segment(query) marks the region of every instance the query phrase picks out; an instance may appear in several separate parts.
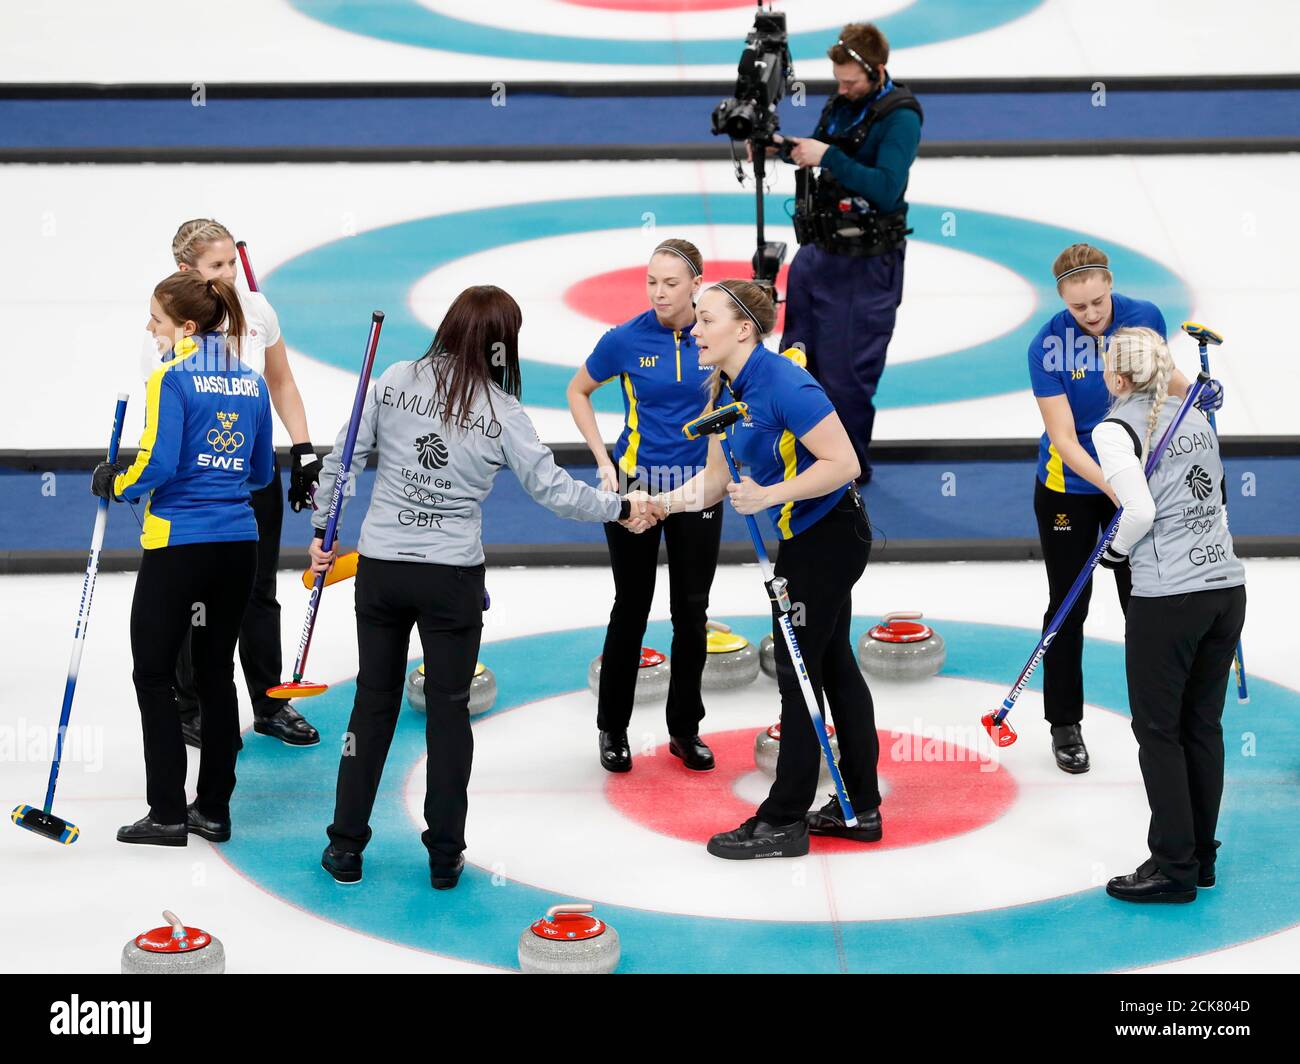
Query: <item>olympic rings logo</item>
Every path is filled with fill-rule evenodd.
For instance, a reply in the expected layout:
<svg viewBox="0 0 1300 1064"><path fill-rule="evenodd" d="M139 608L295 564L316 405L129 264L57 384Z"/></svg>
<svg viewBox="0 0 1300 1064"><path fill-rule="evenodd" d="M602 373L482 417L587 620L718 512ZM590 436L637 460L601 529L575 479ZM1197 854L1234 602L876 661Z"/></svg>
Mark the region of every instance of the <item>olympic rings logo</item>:
<svg viewBox="0 0 1300 1064"><path fill-rule="evenodd" d="M438 506L445 501L441 494L430 492L420 486L408 483L403 488L403 493L407 499L418 504Z"/></svg>
<svg viewBox="0 0 1300 1064"><path fill-rule="evenodd" d="M218 430L214 428L209 430L206 437L208 444L213 447L215 451L228 453L239 449L245 443L245 435L241 432L231 432L227 430Z"/></svg>

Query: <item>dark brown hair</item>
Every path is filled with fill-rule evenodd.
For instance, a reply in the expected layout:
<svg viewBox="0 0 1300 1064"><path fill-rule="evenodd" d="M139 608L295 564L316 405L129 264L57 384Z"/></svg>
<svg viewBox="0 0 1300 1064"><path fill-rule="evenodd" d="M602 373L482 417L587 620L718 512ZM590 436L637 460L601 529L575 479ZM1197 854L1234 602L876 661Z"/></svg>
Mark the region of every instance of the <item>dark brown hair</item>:
<svg viewBox="0 0 1300 1064"><path fill-rule="evenodd" d="M223 279L204 280L195 270L175 272L156 285L153 294L168 317L178 324L193 320L198 333L224 332L227 349L238 353L240 339L246 331L246 323L235 287Z"/></svg>
<svg viewBox="0 0 1300 1064"><path fill-rule="evenodd" d="M827 55L834 64L860 63L859 56L870 68L870 74L874 80L878 64L888 64L890 51L888 41L882 32L873 23L850 23L845 25L841 31L839 39L843 44L837 43L827 50ZM858 57L853 56L849 49L857 53Z"/></svg>
<svg viewBox="0 0 1300 1064"><path fill-rule="evenodd" d="M451 304L424 356L435 369L437 398L443 402L446 420L454 422L469 415L479 397L480 391L488 391L490 381L518 400L522 385L518 355L518 335L522 320L521 310L512 295L495 286L481 285L465 289Z"/></svg>

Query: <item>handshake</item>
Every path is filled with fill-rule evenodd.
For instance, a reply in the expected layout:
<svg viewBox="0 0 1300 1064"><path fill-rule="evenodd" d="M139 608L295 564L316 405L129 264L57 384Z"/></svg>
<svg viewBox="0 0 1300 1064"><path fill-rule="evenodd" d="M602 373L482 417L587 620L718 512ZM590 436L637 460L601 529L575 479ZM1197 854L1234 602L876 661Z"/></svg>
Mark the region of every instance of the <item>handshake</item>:
<svg viewBox="0 0 1300 1064"><path fill-rule="evenodd" d="M632 491L622 497L629 505L629 513L627 518L619 520L619 524L634 533L644 532L666 518L669 512L663 496L652 496L644 491Z"/></svg>

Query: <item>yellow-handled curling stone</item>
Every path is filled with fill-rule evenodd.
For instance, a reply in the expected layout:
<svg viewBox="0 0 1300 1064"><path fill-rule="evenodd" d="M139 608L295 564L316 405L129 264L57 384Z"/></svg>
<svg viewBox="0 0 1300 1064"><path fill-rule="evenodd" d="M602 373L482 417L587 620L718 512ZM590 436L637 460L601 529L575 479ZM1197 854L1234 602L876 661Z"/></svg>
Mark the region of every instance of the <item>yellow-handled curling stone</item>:
<svg viewBox="0 0 1300 1064"><path fill-rule="evenodd" d="M752 683L759 673L759 650L744 637L732 631L730 627L720 622L708 621L706 661L700 686L705 690L723 690L739 688Z"/></svg>
<svg viewBox="0 0 1300 1064"><path fill-rule="evenodd" d="M497 698L497 683L494 673L481 662L477 662L471 685L469 701L469 713L471 717L479 715L492 708ZM408 675L406 685L406 696L409 703L416 711L426 712L426 702L424 690L425 674L425 667L423 662Z"/></svg>

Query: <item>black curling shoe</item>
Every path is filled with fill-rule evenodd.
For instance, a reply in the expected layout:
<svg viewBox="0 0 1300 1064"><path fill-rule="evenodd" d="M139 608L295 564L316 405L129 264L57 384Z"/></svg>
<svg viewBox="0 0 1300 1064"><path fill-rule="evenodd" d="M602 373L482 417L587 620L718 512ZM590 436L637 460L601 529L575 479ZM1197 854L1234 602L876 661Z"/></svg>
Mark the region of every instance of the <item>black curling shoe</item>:
<svg viewBox="0 0 1300 1064"><path fill-rule="evenodd" d="M1198 873L1197 888L1213 888L1216 884L1216 874L1214 866L1210 865L1208 869L1203 865Z"/></svg>
<svg viewBox="0 0 1300 1064"><path fill-rule="evenodd" d="M1081 725L1073 725L1055 726L1051 727L1052 747L1057 766L1067 773L1078 774L1089 771L1090 765L1089 755L1081 733Z"/></svg>
<svg viewBox="0 0 1300 1064"><path fill-rule="evenodd" d="M266 716L254 714L254 732L277 738L287 745L296 746L311 746L320 743L320 736L317 730L289 704L285 703L277 708L275 712Z"/></svg>
<svg viewBox="0 0 1300 1064"><path fill-rule="evenodd" d="M709 771L715 769L715 761L712 750L696 735L689 737L670 737L669 752L681 760L686 768L695 771Z"/></svg>
<svg viewBox="0 0 1300 1064"><path fill-rule="evenodd" d="M360 882L362 878L362 854L354 852L338 850L331 844L325 848L320 864L334 879L337 883L344 885L352 885Z"/></svg>
<svg viewBox="0 0 1300 1064"><path fill-rule="evenodd" d="M191 804L187 809L187 833L195 834L209 841L218 843L228 841L231 837L231 823L228 819L224 820L219 820L207 817L198 811L196 804Z"/></svg>
<svg viewBox="0 0 1300 1064"><path fill-rule="evenodd" d="M463 871L465 863L463 855L458 855L454 863L450 866L436 864L431 856L430 861L431 886L435 889L440 890L447 890L456 887Z"/></svg>
<svg viewBox="0 0 1300 1064"><path fill-rule="evenodd" d="M878 807L864 811L855 809L858 822L854 828L847 827L837 797L833 794L827 803L819 810L809 812L805 817L811 835L843 838L861 842L881 841L883 831L882 819Z"/></svg>
<svg viewBox="0 0 1300 1064"><path fill-rule="evenodd" d="M602 767L611 772L630 772L632 765L632 761L626 731L608 731L600 730L599 735L599 746L600 760Z"/></svg>
<svg viewBox="0 0 1300 1064"><path fill-rule="evenodd" d="M1111 879L1106 887L1108 895L1120 900L1139 902L1185 903L1194 901L1197 895L1197 887L1181 887L1156 867L1153 861L1148 860L1133 873Z"/></svg>
<svg viewBox="0 0 1300 1064"><path fill-rule="evenodd" d="M201 728L201 710L182 710L180 715L182 736L185 744L197 749L202 749ZM236 735L236 750L242 750L243 746L242 736Z"/></svg>
<svg viewBox="0 0 1300 1064"><path fill-rule="evenodd" d="M134 823L118 828L117 841L125 843L164 846L186 846L188 838L186 823L172 824L163 824L154 820L151 815L147 815Z"/></svg>
<svg viewBox="0 0 1300 1064"><path fill-rule="evenodd" d="M735 830L714 835L707 845L708 852L714 856L730 860L742 860L762 858L792 858L807 855L810 847L808 825L803 819L787 825L775 826L752 816Z"/></svg>

